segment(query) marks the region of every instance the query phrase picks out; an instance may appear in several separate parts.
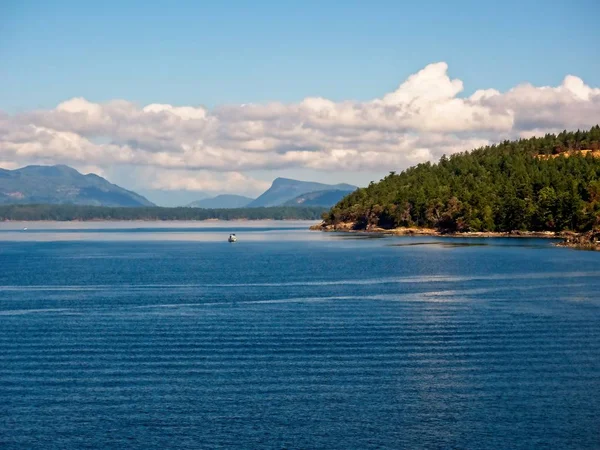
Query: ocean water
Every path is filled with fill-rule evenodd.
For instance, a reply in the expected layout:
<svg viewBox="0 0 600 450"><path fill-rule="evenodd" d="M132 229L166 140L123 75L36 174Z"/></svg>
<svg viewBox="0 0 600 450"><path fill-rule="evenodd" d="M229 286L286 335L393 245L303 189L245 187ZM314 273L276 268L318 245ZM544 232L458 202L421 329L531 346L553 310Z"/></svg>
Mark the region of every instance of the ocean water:
<svg viewBox="0 0 600 450"><path fill-rule="evenodd" d="M555 248L548 240L522 239L403 238L309 232L303 222L206 223L54 224L0 224L0 449L158 448L438 449L600 449L600 253ZM238 243L225 242L230 231L238 234Z"/></svg>

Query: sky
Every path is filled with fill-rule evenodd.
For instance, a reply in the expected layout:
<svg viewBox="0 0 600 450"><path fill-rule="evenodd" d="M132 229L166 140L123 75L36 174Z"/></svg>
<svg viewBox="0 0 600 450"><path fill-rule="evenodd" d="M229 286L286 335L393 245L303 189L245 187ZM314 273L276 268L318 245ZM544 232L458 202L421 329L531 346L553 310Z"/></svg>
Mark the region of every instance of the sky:
<svg viewBox="0 0 600 450"><path fill-rule="evenodd" d="M107 0L102 2L6 0L0 3L0 167L11 169L29 164L67 164L85 172L94 172L163 204L177 204L220 193L259 194L278 176L325 182L344 182L361 185L417 163L507 139L537 135L569 128L587 128L600 122L600 4L597 0L511 1L276 1L180 2Z"/></svg>

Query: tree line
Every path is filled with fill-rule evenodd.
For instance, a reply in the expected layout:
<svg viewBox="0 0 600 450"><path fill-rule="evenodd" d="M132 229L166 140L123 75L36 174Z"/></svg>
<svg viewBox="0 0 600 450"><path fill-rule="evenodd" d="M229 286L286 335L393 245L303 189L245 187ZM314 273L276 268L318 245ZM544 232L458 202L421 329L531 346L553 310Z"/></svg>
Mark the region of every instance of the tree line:
<svg viewBox="0 0 600 450"><path fill-rule="evenodd" d="M508 231L519 230L542 231L586 231L600 226L600 159L597 151L600 147L600 126L594 126L589 131L563 132L557 135L549 134L543 137L508 141L449 156L443 156L437 164L427 162L410 168L398 174L392 172L379 182L357 190L343 199L322 217L326 225L353 222L355 229L410 227L426 227L450 232L473 231Z"/></svg>
<svg viewBox="0 0 600 450"><path fill-rule="evenodd" d="M65 221L120 220L154 220L158 221L179 220L207 220L211 219L228 220L262 220L266 219L281 220L318 220L327 208L321 207L275 207L253 208L219 209L205 209L185 207L168 208L164 207L111 207L89 206L62 204L58 205L44 204L37 205L23 204L0 205L0 220L23 221L35 221L42 220Z"/></svg>

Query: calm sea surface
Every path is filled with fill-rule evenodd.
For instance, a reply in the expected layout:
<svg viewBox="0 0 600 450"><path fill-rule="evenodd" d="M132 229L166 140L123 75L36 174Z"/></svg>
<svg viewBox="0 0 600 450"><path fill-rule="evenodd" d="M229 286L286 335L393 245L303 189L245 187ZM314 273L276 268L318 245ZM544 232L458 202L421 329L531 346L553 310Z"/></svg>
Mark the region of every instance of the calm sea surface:
<svg viewBox="0 0 600 450"><path fill-rule="evenodd" d="M554 248L547 240L400 238L309 232L307 223L285 222L144 223L108 224L0 223L0 448L38 449L123 448L285 448L312 449L425 448L470 449L600 449L600 253ZM230 245L225 239L234 231L240 240Z"/></svg>

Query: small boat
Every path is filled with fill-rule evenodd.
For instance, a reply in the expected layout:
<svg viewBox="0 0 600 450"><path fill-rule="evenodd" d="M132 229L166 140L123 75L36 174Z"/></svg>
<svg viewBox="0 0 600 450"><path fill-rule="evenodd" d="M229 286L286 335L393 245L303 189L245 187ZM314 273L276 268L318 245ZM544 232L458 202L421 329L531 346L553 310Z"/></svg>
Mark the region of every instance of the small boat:
<svg viewBox="0 0 600 450"><path fill-rule="evenodd" d="M237 240L237 238L235 234L230 234L228 240L228 242L236 242Z"/></svg>

